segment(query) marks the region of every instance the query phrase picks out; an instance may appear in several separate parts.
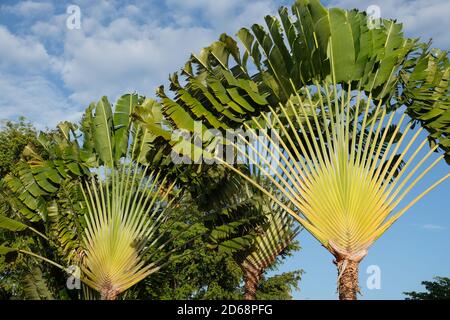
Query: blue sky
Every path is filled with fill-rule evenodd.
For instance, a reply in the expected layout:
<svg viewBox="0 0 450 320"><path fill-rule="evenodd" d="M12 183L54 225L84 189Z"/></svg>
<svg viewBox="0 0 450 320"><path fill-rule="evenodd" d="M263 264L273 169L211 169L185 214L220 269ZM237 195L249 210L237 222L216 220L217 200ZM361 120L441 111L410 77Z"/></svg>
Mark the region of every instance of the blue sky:
<svg viewBox="0 0 450 320"><path fill-rule="evenodd" d="M240 27L263 21L264 15L274 13L280 5L289 5L292 1L276 0L178 0L92 1L88 0L58 1L14 1L2 0L0 4L0 119L15 119L23 114L39 128L53 127L61 120L76 121L89 103L106 94L113 101L121 94L132 91L151 96L159 84L167 84L168 75L180 68L192 52L196 52L216 39L223 31L233 35ZM444 201L450 193L450 183L446 182L415 206L380 239L370 251L361 266L361 285L364 299L400 299L403 291L420 289L420 281L439 275L450 275L450 210ZM432 37L436 46L442 49L450 50L450 2L446 0L334 0L323 2L331 6L366 9L370 5L379 5L382 17L395 18L404 23L406 36L420 37L425 41ZM296 299L336 299L336 272L330 254L305 232L299 236L303 250L288 260L280 270L303 268L306 272L301 283L302 290L294 295ZM370 265L378 265L382 271L381 290L366 289L366 268ZM69 30L66 26L67 8L71 3L81 8L81 30ZM444 164L440 164L417 189L421 189L441 177L450 169Z"/></svg>

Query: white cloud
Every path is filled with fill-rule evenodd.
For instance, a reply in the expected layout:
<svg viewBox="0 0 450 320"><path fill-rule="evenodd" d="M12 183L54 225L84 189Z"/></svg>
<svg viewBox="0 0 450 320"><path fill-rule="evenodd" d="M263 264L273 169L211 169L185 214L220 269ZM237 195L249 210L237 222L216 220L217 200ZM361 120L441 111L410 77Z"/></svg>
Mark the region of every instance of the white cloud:
<svg viewBox="0 0 450 320"><path fill-rule="evenodd" d="M81 114L80 110L71 106L67 100L66 96L50 81L40 76L16 76L9 74L0 74L0 119L16 119L20 116L24 116L35 124L39 129L50 128L54 128L56 124L63 120L76 121L80 119Z"/></svg>
<svg viewBox="0 0 450 320"><path fill-rule="evenodd" d="M133 16L138 16L140 14L140 10L137 6L133 5L128 5L124 8L124 12L128 17Z"/></svg>
<svg viewBox="0 0 450 320"><path fill-rule="evenodd" d="M61 41L63 37L65 32L67 31L66 26L66 22L67 16L64 14L60 14L58 15L53 15L48 19L36 21L30 28L31 33L40 40L49 43L53 45L60 45L59 41Z"/></svg>
<svg viewBox="0 0 450 320"><path fill-rule="evenodd" d="M51 3L42 2L26 1L22 1L12 6L5 5L1 6L0 10L4 11L8 13L22 16L31 17L47 14L53 13L54 9Z"/></svg>
<svg viewBox="0 0 450 320"><path fill-rule="evenodd" d="M0 52L0 70L13 70L17 72L36 73L42 72L44 70L55 70L57 67L57 60L51 57L47 52L44 46L39 42L31 37L21 37L13 35L8 29L0 25L0 42L3 48Z"/></svg>
<svg viewBox="0 0 450 320"><path fill-rule="evenodd" d="M114 0L98 0L94 1L90 0L80 0L75 3L80 7L82 20L85 20L85 18L89 18L97 20L100 24L104 24L106 21L110 21L118 18L122 14L124 13L124 8L120 1Z"/></svg>
<svg viewBox="0 0 450 320"><path fill-rule="evenodd" d="M167 6L179 16L190 16L197 15L201 17L201 20L191 19L191 23L205 23L215 30L218 36L224 32L234 34L242 27L248 27L255 23L263 23L264 16L271 14L275 14L279 5L276 1L262 0L247 1L235 0L217 0L213 1L207 0L166 0Z"/></svg>
<svg viewBox="0 0 450 320"><path fill-rule="evenodd" d="M56 35L60 34L60 30L61 30L60 26L56 25L55 24L42 21L39 21L31 27L31 31L38 36L54 38Z"/></svg>
<svg viewBox="0 0 450 320"><path fill-rule="evenodd" d="M89 36L79 33L69 34L65 45L65 60L62 75L65 84L73 93L70 98L75 102L85 104L98 99L103 95L108 95L113 99L124 92L137 91L142 94L153 95L157 85L163 83L170 73L180 68L189 56L190 52L198 50L212 41L213 37L209 30L201 28L194 28L176 29L169 27L163 28L155 26L138 26L125 19L120 19L113 22L108 26L100 28L94 33Z"/></svg>
<svg viewBox="0 0 450 320"><path fill-rule="evenodd" d="M217 39L222 32L234 33L241 27L262 20L265 15L276 11L277 5L267 0L248 2L233 0L220 0L214 1L204 0L192 1L166 0L169 11L159 19L148 19L141 25L119 12L137 14L136 6L128 5L120 9L102 2L93 8L80 5L83 13L82 29L78 31L68 32L65 42L64 66L62 70L62 78L67 88L74 93L70 96L72 101L86 105L93 100L97 100L102 95L109 95L113 101L118 95L131 91L137 91L142 94L153 95L157 86L165 83L169 74L180 69L192 52L197 53L205 46ZM103 22L104 11L99 9L104 9L116 18L108 23ZM143 10L138 14L142 16L156 14ZM199 12L201 17L196 16Z"/></svg>

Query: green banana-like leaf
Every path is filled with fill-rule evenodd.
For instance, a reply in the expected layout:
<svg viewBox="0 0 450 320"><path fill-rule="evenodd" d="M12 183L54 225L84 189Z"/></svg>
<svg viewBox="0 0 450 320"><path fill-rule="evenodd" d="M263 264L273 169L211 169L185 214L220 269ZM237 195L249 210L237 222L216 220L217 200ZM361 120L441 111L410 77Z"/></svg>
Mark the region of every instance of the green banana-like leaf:
<svg viewBox="0 0 450 320"><path fill-rule="evenodd" d="M114 126L114 159L119 159L125 155L128 145L128 139L129 133L128 131L130 126L132 113L138 104L138 98L139 98L137 94L128 94L119 98L115 106L114 114L113 118Z"/></svg>
<svg viewBox="0 0 450 320"><path fill-rule="evenodd" d="M48 286L47 282L40 268L38 267L34 267L31 272L24 277L23 282L23 289L24 295L26 299L35 300L53 300L54 296L50 290Z"/></svg>
<svg viewBox="0 0 450 320"><path fill-rule="evenodd" d="M102 97L102 98L97 104L95 109L94 124L94 135L95 147L100 159L106 166L110 167L114 167L114 142L113 138L112 133L114 129L113 124L113 117L111 105L106 97Z"/></svg>
<svg viewBox="0 0 450 320"><path fill-rule="evenodd" d="M0 255L5 255L13 252L17 252L19 250L17 249L4 246L0 246Z"/></svg>
<svg viewBox="0 0 450 320"><path fill-rule="evenodd" d="M450 164L450 87L449 83L450 73L450 63L448 57L448 52L439 50L431 49L429 45L425 45L420 55L412 61L412 66L400 74L400 78L404 85L401 102L407 106L407 112L412 118L420 123L429 133L430 142L438 143L445 153L447 162Z"/></svg>
<svg viewBox="0 0 450 320"><path fill-rule="evenodd" d="M66 151L62 155L62 159L54 160L43 160L40 156L27 152L28 161L20 162L17 166L17 174L9 174L3 179L11 192L9 199L15 210L19 212L30 221L35 222L40 220L47 221L47 200L55 195L59 190L59 186L67 179L81 176L87 173L88 169L75 158L74 152L78 153L79 149L74 144L70 145L59 144L57 141L49 152L55 152L66 147Z"/></svg>
<svg viewBox="0 0 450 320"><path fill-rule="evenodd" d="M28 226L16 220L0 215L0 228L1 228L12 231L22 231L26 229L27 227Z"/></svg>
<svg viewBox="0 0 450 320"><path fill-rule="evenodd" d="M94 125L93 127L94 120L93 111L97 105L95 103L91 103L85 111L83 115L82 119L80 123L80 129L83 134L83 145L80 151L80 160L86 163L89 163L90 166L94 166L97 162L97 156L94 151L95 147L94 135Z"/></svg>

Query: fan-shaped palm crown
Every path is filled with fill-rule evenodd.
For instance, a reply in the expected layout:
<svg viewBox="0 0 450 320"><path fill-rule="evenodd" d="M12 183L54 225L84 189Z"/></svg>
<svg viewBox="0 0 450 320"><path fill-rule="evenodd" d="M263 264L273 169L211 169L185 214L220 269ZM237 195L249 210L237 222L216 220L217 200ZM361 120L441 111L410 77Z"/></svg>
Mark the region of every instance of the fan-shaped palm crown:
<svg viewBox="0 0 450 320"><path fill-rule="evenodd" d="M167 219L167 196L174 185L163 191L164 181L159 181L159 174L152 173L147 175L146 169L140 168L136 165L124 165L123 170L112 171L104 181L92 181L86 184L83 189L88 206L87 225L84 238L86 256L82 264L83 281L91 287L101 293L103 299L112 299L150 274L157 271L161 266L159 262L146 263L149 258L144 254L157 243L162 233L157 232L160 227Z"/></svg>

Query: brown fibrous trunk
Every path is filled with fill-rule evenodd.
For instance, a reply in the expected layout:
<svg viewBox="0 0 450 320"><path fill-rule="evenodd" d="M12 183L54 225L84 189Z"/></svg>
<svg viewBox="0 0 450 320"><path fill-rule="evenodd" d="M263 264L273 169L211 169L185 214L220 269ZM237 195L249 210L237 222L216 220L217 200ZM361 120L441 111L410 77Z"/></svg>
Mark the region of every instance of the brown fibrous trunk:
<svg viewBox="0 0 450 320"><path fill-rule="evenodd" d="M247 266L243 268L244 274L244 285L245 289L244 298L246 300L256 300L256 294L258 286L262 276L262 271L258 269L250 267L251 266Z"/></svg>
<svg viewBox="0 0 450 320"><path fill-rule="evenodd" d="M359 262L351 260L343 259L336 262L338 269L338 284L339 300L357 300L357 294L360 292L359 287L359 282L358 278L359 270Z"/></svg>
<svg viewBox="0 0 450 320"><path fill-rule="evenodd" d="M329 241L329 248L331 252L335 257L334 263L337 265L338 273L338 291L340 300L357 300L357 296L360 292L359 287L359 265L362 260L368 253L366 246L357 250L344 249L332 241Z"/></svg>
<svg viewBox="0 0 450 320"><path fill-rule="evenodd" d="M119 291L115 289L109 281L103 285L101 290L100 293L100 299L103 300L115 300L118 298L119 292Z"/></svg>

